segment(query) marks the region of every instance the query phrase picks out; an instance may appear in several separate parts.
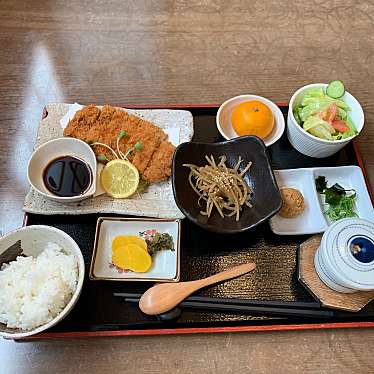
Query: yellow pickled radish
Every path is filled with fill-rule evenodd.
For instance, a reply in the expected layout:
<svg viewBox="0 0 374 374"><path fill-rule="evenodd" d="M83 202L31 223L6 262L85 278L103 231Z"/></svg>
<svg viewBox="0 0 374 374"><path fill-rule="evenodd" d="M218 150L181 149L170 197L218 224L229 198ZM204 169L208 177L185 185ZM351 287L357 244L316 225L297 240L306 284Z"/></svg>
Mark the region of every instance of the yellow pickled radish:
<svg viewBox="0 0 374 374"><path fill-rule="evenodd" d="M118 247L125 246L129 244L136 244L148 252L147 245L146 241L143 239L137 236L129 235L125 236L123 235L119 235L114 238L112 242L112 250L115 251Z"/></svg>
<svg viewBox="0 0 374 374"><path fill-rule="evenodd" d="M117 247L117 249L112 252L112 260L113 264L122 269L127 269L131 270L135 272L147 272L152 265L152 259L148 252L147 252L141 247L139 245L130 243L126 245Z"/></svg>
<svg viewBox="0 0 374 374"><path fill-rule="evenodd" d="M117 250L113 250L112 253L112 263L117 267L121 269L129 269L130 264L130 260L128 255L126 253L126 247L118 247Z"/></svg>

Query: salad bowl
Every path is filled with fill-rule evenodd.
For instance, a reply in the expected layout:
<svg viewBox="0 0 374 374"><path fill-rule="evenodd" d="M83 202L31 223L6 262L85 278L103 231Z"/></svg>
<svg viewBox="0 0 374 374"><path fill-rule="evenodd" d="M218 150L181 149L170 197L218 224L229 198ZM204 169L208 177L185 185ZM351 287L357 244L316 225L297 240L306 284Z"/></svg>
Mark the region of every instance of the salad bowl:
<svg viewBox="0 0 374 374"><path fill-rule="evenodd" d="M345 102L351 109L349 115L356 128L357 133L353 136L338 140L326 140L315 136L304 130L302 126L297 121L294 114L294 109L299 106L302 100L310 90L322 88L325 90L329 84L318 83L304 86L296 91L291 98L289 106L289 109L287 121L287 137L294 148L301 153L310 157L323 158L333 155L346 145L356 136L362 131L364 123L364 114L361 106L357 99L347 91L339 99Z"/></svg>

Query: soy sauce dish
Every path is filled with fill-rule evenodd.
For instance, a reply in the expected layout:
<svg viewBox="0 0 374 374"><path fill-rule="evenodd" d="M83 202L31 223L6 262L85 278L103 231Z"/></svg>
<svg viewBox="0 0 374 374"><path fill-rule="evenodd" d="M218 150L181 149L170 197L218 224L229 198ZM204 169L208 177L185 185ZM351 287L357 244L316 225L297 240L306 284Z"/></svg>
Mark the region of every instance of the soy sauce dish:
<svg viewBox="0 0 374 374"><path fill-rule="evenodd" d="M94 195L96 188L96 174L97 164L95 154L89 145L78 139L66 137L48 141L37 148L33 153L29 161L28 168L28 179L31 186L40 194L49 199L61 202L76 202Z"/></svg>

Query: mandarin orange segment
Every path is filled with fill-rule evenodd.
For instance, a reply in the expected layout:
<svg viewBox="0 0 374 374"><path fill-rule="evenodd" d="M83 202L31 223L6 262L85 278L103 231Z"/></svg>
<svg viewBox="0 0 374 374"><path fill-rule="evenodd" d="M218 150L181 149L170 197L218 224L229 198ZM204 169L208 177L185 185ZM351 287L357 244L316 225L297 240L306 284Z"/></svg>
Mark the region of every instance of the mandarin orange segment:
<svg viewBox="0 0 374 374"><path fill-rule="evenodd" d="M231 119L234 130L239 136L250 135L255 135L263 139L267 137L271 132L273 130L275 121L273 113L268 106L261 102L257 100L245 102L240 104L233 110Z"/></svg>

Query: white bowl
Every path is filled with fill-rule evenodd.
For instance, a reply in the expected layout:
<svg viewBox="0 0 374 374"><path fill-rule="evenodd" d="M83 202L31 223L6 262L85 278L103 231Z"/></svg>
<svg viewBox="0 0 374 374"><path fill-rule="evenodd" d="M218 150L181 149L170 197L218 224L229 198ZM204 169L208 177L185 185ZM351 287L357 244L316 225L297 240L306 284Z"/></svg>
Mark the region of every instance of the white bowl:
<svg viewBox="0 0 374 374"><path fill-rule="evenodd" d="M69 137L61 137L63 138L54 139L47 142L38 147L33 153L29 161L27 173L29 183L38 193L49 199L61 202L74 202L79 201L94 195L96 188L96 174L97 164L96 157L91 147L86 143L78 139ZM63 156L74 156L84 161L90 166L92 173L92 183L88 190L83 194L71 197L61 197L53 194L45 187L43 180L43 171L48 164L53 160Z"/></svg>
<svg viewBox="0 0 374 374"><path fill-rule="evenodd" d="M287 121L287 135L289 140L293 147L301 153L310 157L321 158L331 156L337 152L351 141L354 137L335 141L330 141L319 138L312 135L303 129L297 122L293 114L293 109L301 102L307 91L317 88L326 88L328 84L318 83L304 86L296 91L291 98L289 105L289 109ZM351 111L348 113L356 127L359 134L364 126L364 114L361 106L357 100L350 93L346 91L341 99L351 107Z"/></svg>
<svg viewBox="0 0 374 374"><path fill-rule="evenodd" d="M263 140L266 146L270 146L280 139L285 129L285 123L283 114L278 106L271 101L263 97L255 95L251 95L240 95L227 100L219 107L216 118L216 125L221 135L227 140L233 139L239 137L233 128L231 119L233 110L241 103L255 100L263 103L268 106L274 115L275 123L274 127L271 133Z"/></svg>
<svg viewBox="0 0 374 374"><path fill-rule="evenodd" d="M47 323L31 330L27 330L7 328L4 324L0 324L0 336L10 339L19 339L39 333L53 326L63 319L71 310L77 302L81 292L84 280L85 268L83 256L78 245L69 235L62 231L53 227L41 225L34 225L21 228L11 232L0 238L0 253L2 253L20 239L23 252L28 256L36 256L43 250L47 243L51 241L56 243L62 247L67 254L71 254L75 256L78 266L78 281L76 289L70 301L65 307L57 316Z"/></svg>

